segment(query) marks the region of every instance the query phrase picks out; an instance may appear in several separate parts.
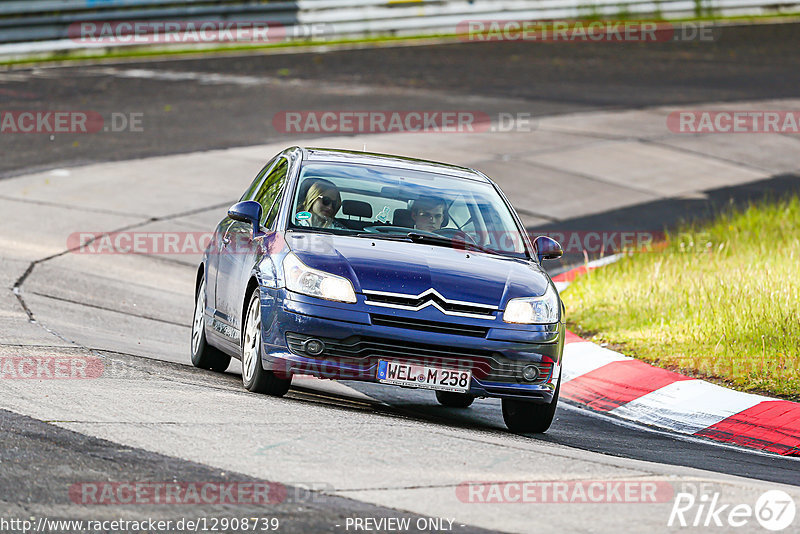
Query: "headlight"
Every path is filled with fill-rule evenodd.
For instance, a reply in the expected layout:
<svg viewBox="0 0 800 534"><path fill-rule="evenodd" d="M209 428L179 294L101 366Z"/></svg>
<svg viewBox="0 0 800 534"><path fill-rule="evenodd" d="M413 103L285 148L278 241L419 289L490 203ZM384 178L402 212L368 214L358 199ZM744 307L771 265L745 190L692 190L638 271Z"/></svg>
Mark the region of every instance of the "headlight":
<svg viewBox="0 0 800 534"><path fill-rule="evenodd" d="M291 291L310 296L330 300L351 303L357 302L356 297L351 281L345 278L311 268L302 263L295 254L290 252L283 260L286 288Z"/></svg>
<svg viewBox="0 0 800 534"><path fill-rule="evenodd" d="M546 292L541 296L537 297L528 297L511 299L508 303L505 311L503 315L503 320L508 323L527 324L548 324L558 322L559 314L559 299L552 285L548 285Z"/></svg>

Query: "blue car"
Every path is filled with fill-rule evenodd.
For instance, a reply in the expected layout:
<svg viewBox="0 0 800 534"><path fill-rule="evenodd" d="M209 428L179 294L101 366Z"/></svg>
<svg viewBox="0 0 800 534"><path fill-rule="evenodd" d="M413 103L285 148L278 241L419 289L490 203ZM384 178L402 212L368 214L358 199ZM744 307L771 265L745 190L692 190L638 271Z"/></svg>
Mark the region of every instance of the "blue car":
<svg viewBox="0 0 800 534"><path fill-rule="evenodd" d="M290 147L268 162L219 225L198 269L191 346L191 363L200 368L225 371L232 357L241 359L243 384L249 391L281 396L289 390L293 374L433 390L441 405L466 409L476 397L501 397L505 424L513 432L544 432L551 426L558 399L565 331L563 305L555 286L541 266L542 260L559 258L563 251L556 241L542 235L531 242L518 216L497 185L479 171L451 165L395 156L336 150Z"/></svg>

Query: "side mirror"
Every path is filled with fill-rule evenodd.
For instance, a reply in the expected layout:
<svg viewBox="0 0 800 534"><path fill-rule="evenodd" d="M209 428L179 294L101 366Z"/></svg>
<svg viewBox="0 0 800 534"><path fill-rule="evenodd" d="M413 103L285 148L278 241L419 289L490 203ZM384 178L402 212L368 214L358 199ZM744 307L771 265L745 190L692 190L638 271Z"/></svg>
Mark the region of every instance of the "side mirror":
<svg viewBox="0 0 800 534"><path fill-rule="evenodd" d="M242 201L232 206L228 211L228 216L233 220L252 224L253 228L253 236L255 237L260 234L260 222L262 214L262 209L260 203L253 201Z"/></svg>
<svg viewBox="0 0 800 534"><path fill-rule="evenodd" d="M563 256L563 250L560 244L555 240L547 236L538 236L534 241L534 249L539 261L557 259Z"/></svg>

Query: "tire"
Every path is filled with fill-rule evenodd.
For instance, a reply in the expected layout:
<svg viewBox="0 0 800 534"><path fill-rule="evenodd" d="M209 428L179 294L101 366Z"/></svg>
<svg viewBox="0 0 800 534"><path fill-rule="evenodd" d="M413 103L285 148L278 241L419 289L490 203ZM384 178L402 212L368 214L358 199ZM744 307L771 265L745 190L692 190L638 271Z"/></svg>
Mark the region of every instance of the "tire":
<svg viewBox="0 0 800 534"><path fill-rule="evenodd" d="M454 408L467 408L474 402L475 397L465 393L446 392L442 391L436 391L436 398L439 403L444 406Z"/></svg>
<svg viewBox="0 0 800 534"><path fill-rule="evenodd" d="M231 357L214 347L210 346L207 342L205 331L205 309L206 305L205 278L203 278L196 295L194 312L192 326L191 349L191 358L192 364L196 367L220 372L224 372L230 364Z"/></svg>
<svg viewBox="0 0 800 534"><path fill-rule="evenodd" d="M547 431L552 423L556 410L560 388L560 376L559 383L554 394L553 400L547 404L539 404L528 401L515 399L502 399L502 409L503 417L507 427L511 432L518 433L543 433Z"/></svg>
<svg viewBox="0 0 800 534"><path fill-rule="evenodd" d="M284 379L277 376L271 371L264 370L261 359L261 330L262 332L260 301L260 293L257 287L253 292L247 307L246 319L242 324L242 378L244 387L249 391L280 397L287 393L291 384L291 377Z"/></svg>

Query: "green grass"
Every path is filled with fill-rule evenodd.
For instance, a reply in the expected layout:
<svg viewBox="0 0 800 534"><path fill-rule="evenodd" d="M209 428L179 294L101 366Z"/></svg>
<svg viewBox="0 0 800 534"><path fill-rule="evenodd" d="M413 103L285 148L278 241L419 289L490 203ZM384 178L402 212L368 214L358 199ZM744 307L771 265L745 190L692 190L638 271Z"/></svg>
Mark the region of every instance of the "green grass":
<svg viewBox="0 0 800 534"><path fill-rule="evenodd" d="M620 261L579 278L564 293L568 321L572 329L597 341L607 342L622 352L654 364L693 376L708 378L745 391L761 392L800 401L800 199L794 197L783 201L752 205L745 210L731 210L709 224L687 226L669 235L665 246L653 251L628 254Z"/></svg>
<svg viewBox="0 0 800 534"><path fill-rule="evenodd" d="M153 46L136 46L115 48L110 51L92 51L80 50L76 51L54 52L45 56L14 59L0 61L0 66L10 66L57 62L73 62L105 60L167 57L172 56L237 54L248 52L258 53L278 49L288 49L308 47L315 47L319 48L358 45L375 45L443 39L457 41L457 34L429 34L416 36L389 36L333 39L329 40L295 40L277 43L263 44L221 44L217 46L188 46L176 45L171 47Z"/></svg>

